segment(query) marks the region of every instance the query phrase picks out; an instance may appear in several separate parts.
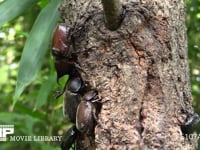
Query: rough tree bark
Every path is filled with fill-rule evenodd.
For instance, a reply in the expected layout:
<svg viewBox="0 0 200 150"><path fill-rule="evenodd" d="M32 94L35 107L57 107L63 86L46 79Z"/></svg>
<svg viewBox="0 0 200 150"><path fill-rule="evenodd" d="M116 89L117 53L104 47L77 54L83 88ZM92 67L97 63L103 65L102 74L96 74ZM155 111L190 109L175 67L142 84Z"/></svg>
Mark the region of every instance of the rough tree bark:
<svg viewBox="0 0 200 150"><path fill-rule="evenodd" d="M83 138L79 143L79 149L99 149L103 150L110 149L114 150L133 149L164 149L168 150L177 149L183 150L195 149L197 145L197 140L190 141L184 138L181 131L180 126L185 120L187 116L193 114L193 109L191 105L191 95L189 79L189 71L187 59L187 44L185 22L184 0L169 0L165 1L159 0L120 0L126 8L126 15L119 29L115 31L109 31L105 26L101 1L97 0L63 0L61 9L63 20L66 24L72 27L81 25L88 16L92 16L84 24L85 27L80 36L76 37L75 43L77 51L83 51L78 54L78 62L84 72L80 72L83 79L98 91L103 102L101 110L98 117L98 123L95 129L95 142L86 143Z"/></svg>

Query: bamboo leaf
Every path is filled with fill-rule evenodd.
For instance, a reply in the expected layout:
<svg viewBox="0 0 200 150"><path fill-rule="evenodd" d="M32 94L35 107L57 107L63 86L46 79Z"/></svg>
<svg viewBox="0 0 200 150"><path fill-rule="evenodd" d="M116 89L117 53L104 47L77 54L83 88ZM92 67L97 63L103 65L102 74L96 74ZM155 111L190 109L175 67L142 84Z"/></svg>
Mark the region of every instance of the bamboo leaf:
<svg viewBox="0 0 200 150"><path fill-rule="evenodd" d="M47 51L48 46L50 41L52 32L60 16L59 12L58 11L58 7L61 1L62 0L51 0L49 4L41 11L35 22L28 38L25 44L20 62L19 70L18 75L16 88L14 96L13 105L14 105L19 97L26 87L27 86L36 78L37 74L40 69L42 65L43 60Z"/></svg>
<svg viewBox="0 0 200 150"><path fill-rule="evenodd" d="M41 88L40 89L37 99L35 104L34 111L43 105L47 103L48 97L49 94L52 89L53 86L56 82L56 76L51 75L48 79L49 80L47 80L43 83Z"/></svg>
<svg viewBox="0 0 200 150"><path fill-rule="evenodd" d="M26 9L38 1L39 0L8 0L4 1L4 2L0 4L0 15L1 13L0 22L0 27L5 23L11 20L21 14Z"/></svg>

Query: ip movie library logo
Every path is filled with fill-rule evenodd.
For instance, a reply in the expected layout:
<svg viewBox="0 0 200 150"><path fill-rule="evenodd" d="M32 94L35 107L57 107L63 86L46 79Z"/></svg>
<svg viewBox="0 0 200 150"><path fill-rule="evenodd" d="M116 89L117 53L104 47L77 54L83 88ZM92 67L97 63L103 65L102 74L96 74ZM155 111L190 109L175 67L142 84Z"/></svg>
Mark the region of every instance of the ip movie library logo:
<svg viewBox="0 0 200 150"><path fill-rule="evenodd" d="M7 138L6 138L8 134L13 134L14 132L14 125L0 125L0 141L7 141Z"/></svg>

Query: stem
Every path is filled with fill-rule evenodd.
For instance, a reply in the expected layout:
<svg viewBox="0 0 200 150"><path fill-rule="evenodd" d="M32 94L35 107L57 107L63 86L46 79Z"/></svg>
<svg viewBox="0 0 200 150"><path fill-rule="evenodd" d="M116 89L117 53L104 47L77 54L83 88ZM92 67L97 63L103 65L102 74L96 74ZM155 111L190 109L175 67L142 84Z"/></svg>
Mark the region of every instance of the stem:
<svg viewBox="0 0 200 150"><path fill-rule="evenodd" d="M122 19L122 3L121 5L120 0L102 0L103 9L104 9L105 24L107 28L111 30L115 30L120 26Z"/></svg>

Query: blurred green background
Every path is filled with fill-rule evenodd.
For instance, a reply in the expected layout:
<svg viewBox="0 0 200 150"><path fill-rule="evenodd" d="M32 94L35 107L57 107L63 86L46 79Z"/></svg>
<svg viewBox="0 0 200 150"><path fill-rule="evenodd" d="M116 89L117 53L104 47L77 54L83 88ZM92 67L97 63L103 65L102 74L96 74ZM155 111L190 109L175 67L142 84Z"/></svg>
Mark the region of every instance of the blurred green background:
<svg viewBox="0 0 200 150"><path fill-rule="evenodd" d="M56 100L53 94L58 89L60 89L64 86L56 84L56 76L52 57L50 53L50 42L53 30L60 17L57 8L61 0L8 0L0 0L0 12L1 16L0 21L0 84L0 99L1 103L0 108L0 124L15 124L15 135L25 136L30 135L50 135L61 135L68 129L69 125L63 118L62 111L62 97ZM200 114L200 62L199 64L200 55L200 0L186 0L187 8L187 27L190 73L194 107L196 112ZM24 149L42 150L43 149L55 150L59 149L59 142L5 142L4 144L0 143L0 149L7 150L15 148ZM29 61L32 63L28 65Z"/></svg>

